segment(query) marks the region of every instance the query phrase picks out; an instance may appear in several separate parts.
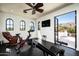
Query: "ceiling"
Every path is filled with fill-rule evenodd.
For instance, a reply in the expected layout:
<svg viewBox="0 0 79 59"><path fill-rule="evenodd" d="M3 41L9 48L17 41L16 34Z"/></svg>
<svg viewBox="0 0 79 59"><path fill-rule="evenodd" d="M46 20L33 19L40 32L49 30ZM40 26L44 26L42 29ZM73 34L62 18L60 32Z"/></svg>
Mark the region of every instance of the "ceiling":
<svg viewBox="0 0 79 59"><path fill-rule="evenodd" d="M24 3L0 3L0 12L5 12L15 14L19 16L21 16L25 18L34 19L38 19L38 18L50 13L60 9L71 4L67 3L44 3L44 6L40 8L44 9L44 12L42 13L36 12L36 14L32 15L32 12L30 11L26 12L28 13L23 13L23 10L30 8L29 6Z"/></svg>

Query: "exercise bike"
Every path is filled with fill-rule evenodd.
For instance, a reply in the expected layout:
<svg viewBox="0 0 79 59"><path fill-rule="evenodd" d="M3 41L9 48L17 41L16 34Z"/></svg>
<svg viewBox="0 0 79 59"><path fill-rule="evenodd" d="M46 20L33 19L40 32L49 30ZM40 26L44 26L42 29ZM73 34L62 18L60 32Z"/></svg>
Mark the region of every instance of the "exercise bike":
<svg viewBox="0 0 79 59"><path fill-rule="evenodd" d="M19 50L24 46L25 42L27 42L27 44L31 44L31 40L29 39L31 36L30 32L33 32L35 30L29 30L28 33L29 34L27 38L24 40L23 41L19 34L16 34L17 36L20 40L20 41L17 46L16 49L17 54L18 54L22 51Z"/></svg>

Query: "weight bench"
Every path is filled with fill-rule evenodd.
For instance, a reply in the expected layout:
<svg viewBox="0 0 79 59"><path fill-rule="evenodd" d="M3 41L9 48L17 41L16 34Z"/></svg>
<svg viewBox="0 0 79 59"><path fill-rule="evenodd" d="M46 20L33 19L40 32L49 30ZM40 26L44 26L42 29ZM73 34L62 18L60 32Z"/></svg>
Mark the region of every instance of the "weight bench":
<svg viewBox="0 0 79 59"><path fill-rule="evenodd" d="M48 49L39 43L37 41L36 43L34 42L32 43L38 48L43 51L44 56L49 56L47 55L55 56L59 54L59 56L64 56L64 50L62 49L56 48L58 47L53 46L49 49Z"/></svg>
<svg viewBox="0 0 79 59"><path fill-rule="evenodd" d="M64 52L66 52L62 49L58 48L55 46L51 46L51 48L49 50L55 54L55 55L64 56Z"/></svg>

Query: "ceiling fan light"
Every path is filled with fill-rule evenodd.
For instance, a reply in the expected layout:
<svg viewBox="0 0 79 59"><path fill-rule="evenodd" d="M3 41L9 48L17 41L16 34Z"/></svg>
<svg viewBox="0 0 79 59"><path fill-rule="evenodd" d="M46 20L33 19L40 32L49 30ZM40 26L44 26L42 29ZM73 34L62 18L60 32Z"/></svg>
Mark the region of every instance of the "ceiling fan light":
<svg viewBox="0 0 79 59"><path fill-rule="evenodd" d="M34 6L38 3L30 3Z"/></svg>

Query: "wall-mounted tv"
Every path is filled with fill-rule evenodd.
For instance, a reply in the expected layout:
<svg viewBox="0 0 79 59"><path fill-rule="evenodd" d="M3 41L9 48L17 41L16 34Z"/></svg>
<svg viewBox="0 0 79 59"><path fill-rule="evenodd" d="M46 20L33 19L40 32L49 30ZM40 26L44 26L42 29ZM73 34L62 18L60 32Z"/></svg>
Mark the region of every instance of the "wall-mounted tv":
<svg viewBox="0 0 79 59"><path fill-rule="evenodd" d="M42 22L42 27L50 27L50 19L47 20L43 21Z"/></svg>

